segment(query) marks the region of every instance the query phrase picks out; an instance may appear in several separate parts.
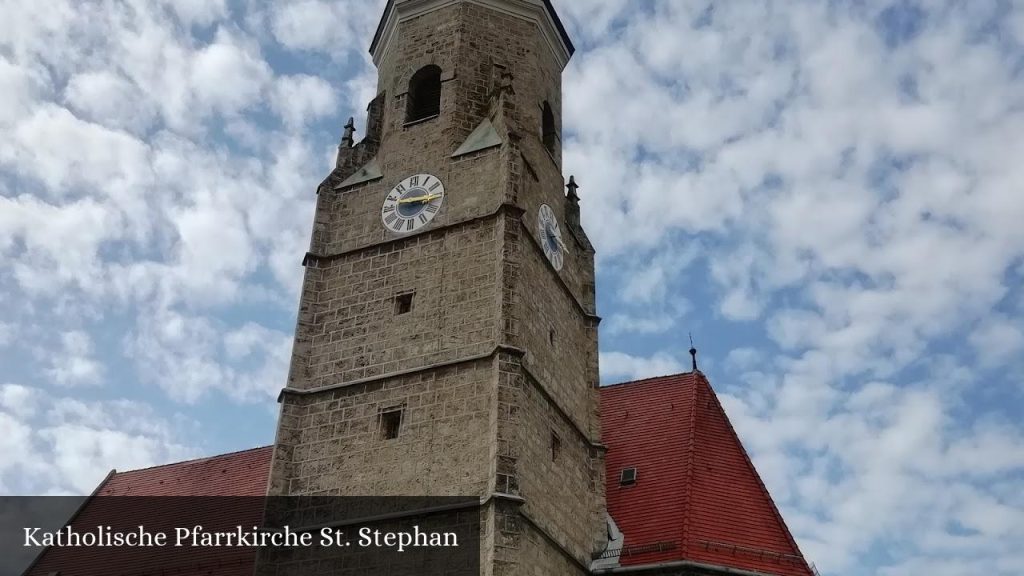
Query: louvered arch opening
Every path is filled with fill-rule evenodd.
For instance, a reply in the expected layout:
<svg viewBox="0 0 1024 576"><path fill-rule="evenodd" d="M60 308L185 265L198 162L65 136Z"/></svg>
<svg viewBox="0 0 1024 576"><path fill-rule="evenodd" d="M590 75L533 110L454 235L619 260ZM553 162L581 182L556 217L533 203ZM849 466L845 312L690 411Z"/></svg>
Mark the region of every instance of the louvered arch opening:
<svg viewBox="0 0 1024 576"><path fill-rule="evenodd" d="M434 65L429 65L422 68L413 75L409 83L407 102L407 113L406 122L413 122L430 118L439 115L440 111L441 87L441 69Z"/></svg>

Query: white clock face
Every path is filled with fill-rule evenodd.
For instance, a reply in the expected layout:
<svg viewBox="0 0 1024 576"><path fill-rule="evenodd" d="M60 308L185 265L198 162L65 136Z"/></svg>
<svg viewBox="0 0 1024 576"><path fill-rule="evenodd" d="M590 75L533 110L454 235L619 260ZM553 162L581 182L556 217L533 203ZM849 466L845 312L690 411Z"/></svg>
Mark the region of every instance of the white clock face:
<svg viewBox="0 0 1024 576"><path fill-rule="evenodd" d="M444 186L437 177L427 174L418 174L407 178L394 187L385 199L381 212L382 224L391 232L405 234L414 232L429 224L442 208L445 196Z"/></svg>
<svg viewBox="0 0 1024 576"><path fill-rule="evenodd" d="M558 222L553 210L546 204L541 206L538 219L538 233L539 239L545 254L555 269L561 271L564 261L565 247Z"/></svg>

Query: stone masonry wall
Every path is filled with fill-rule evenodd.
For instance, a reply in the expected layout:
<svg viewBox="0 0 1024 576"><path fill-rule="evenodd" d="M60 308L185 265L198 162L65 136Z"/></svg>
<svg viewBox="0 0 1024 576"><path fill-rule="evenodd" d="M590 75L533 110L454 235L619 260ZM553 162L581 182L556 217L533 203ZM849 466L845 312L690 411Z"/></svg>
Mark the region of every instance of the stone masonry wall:
<svg viewBox="0 0 1024 576"><path fill-rule="evenodd" d="M395 44L379 66L380 142L375 154L384 178L339 191L322 188L318 204L317 229L308 259L288 392L284 396L271 478L271 494L486 495L496 492L523 496L525 504L489 504L483 550L485 574L554 575L582 573L603 524L603 480L597 395L597 336L593 305L593 253L576 244L566 225L560 141L550 153L541 143L541 111L544 100L552 107L561 136L561 69L533 23L466 1L401 22ZM389 190L405 177L426 172L441 179L447 192L444 206L425 232L399 238L381 226L379 210ZM410 124L404 122L409 77L428 63L442 68L441 114L436 118ZM562 223L564 241L570 250L561 273L554 272L536 243L536 216L541 204L549 204ZM489 113L506 142L499 147L453 160L450 155ZM381 432L380 412L403 409L399 438L385 439ZM396 315L395 296L415 291L411 313ZM552 433L560 439L559 457L551 457Z"/></svg>
<svg viewBox="0 0 1024 576"><path fill-rule="evenodd" d="M595 402L594 391L597 383L590 380L589 364L596 361L596 343L588 329L588 320L575 304L574 300L557 282L555 272L538 246L526 237L519 245L519 282L515 296L516 307L515 318L518 328L518 344L529 352L524 362L550 392L556 401L592 439L597 440L598 424L590 407Z"/></svg>
<svg viewBox="0 0 1024 576"><path fill-rule="evenodd" d="M514 505L505 503L496 503L493 507L494 534L493 571L486 574L497 576L582 576L590 573L580 565L563 554L537 529L519 515Z"/></svg>
<svg viewBox="0 0 1024 576"><path fill-rule="evenodd" d="M520 468L519 481L521 494L526 500L523 510L565 548L574 552L580 561L587 562L594 549L594 524L600 499L595 489L595 479L604 472L596 474L592 465L589 439L581 435L552 404L542 391L539 383L524 371L519 391L521 404L524 408L521 412L519 446L522 460L529 464ZM557 436L559 445L557 457L552 452L552 434Z"/></svg>
<svg viewBox="0 0 1024 576"><path fill-rule="evenodd" d="M435 364L492 351L496 344L499 322L495 293L498 289L498 248L494 219L483 219L469 222L448 230L420 235L354 252L332 260L322 260L317 264L319 276L313 283L308 305L312 323L307 330L308 356L295 362L305 362L304 378L297 378L290 385L300 389L313 389ZM396 308L396 296L412 293L412 312L399 315Z"/></svg>
<svg viewBox="0 0 1024 576"><path fill-rule="evenodd" d="M426 173L437 177L445 187L446 195L443 207L426 229L435 229L493 213L499 207L504 171L496 149L453 161L449 156L455 149L437 149L436 137L442 126L436 120L405 128L409 138L409 149L390 151L386 157L389 168L382 179L341 191L329 191L321 195L319 219L325 222L322 242L315 245L311 251L322 256L349 252L400 237L382 227L380 214L384 200L394 186L409 176Z"/></svg>
<svg viewBox="0 0 1024 576"><path fill-rule="evenodd" d="M493 384L494 376L493 359L486 359L306 396L290 396L279 424L277 458L287 465L281 468L274 494L308 495L443 496L482 495L488 493L491 485ZM398 437L393 439L383 438L380 414L401 408L403 415Z"/></svg>

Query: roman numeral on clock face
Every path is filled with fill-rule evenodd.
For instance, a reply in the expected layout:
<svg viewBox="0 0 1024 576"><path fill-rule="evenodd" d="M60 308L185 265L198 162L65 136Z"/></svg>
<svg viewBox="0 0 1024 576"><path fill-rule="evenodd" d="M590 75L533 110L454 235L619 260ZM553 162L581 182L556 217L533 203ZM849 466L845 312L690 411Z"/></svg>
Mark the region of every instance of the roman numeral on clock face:
<svg viewBox="0 0 1024 576"><path fill-rule="evenodd" d="M443 207L446 196L443 183L435 176L421 173L408 176L389 191L384 199L380 211L382 224L388 232L399 234L411 234L430 224Z"/></svg>

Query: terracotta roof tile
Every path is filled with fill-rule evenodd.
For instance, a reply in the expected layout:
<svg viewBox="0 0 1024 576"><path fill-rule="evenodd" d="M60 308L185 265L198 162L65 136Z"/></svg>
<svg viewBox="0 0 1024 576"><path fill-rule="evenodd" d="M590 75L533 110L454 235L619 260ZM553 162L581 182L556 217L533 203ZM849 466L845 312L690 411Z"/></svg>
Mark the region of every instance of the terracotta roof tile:
<svg viewBox="0 0 1024 576"><path fill-rule="evenodd" d="M115 473L96 494L102 496L264 496L266 492L270 463L273 447L261 447L254 449L138 470Z"/></svg>
<svg viewBox="0 0 1024 576"><path fill-rule="evenodd" d="M211 523L222 522L225 528L238 524L259 523L262 512L261 502L266 490L273 447L263 447L245 451L133 471L113 473L84 504L70 523L76 531L87 532L96 526L113 524L120 528L143 525L155 532L173 533L174 528L201 524L214 528ZM143 576L167 574L178 576L206 575L241 576L251 575L254 569L255 551L247 548L204 549L186 555L176 548L120 548L113 551L103 548L49 548L42 553L27 573L33 576L57 573L80 576ZM108 496L128 496L132 498L112 498ZM202 497L221 497L213 501Z"/></svg>
<svg viewBox="0 0 1024 576"><path fill-rule="evenodd" d="M608 510L625 536L625 549L620 561L624 567L680 560L783 576L808 576L812 574L704 375L690 372L601 388L603 440L608 447L606 466ZM99 496L263 496L266 488L273 447L264 447L230 454L114 474L96 491ZM627 467L637 467L638 480L633 486L620 486L619 475ZM42 573L60 559L43 557L32 573ZM251 559L242 557L238 571L251 570ZM82 513L88 517L94 504L87 505Z"/></svg>
<svg viewBox="0 0 1024 576"><path fill-rule="evenodd" d="M627 566L679 560L691 561L782 576L807 576L811 573L705 376L693 372L606 387L601 390L603 442L609 447L606 459L607 499L609 511L623 533L625 546L621 564ZM638 482L631 486L619 486L620 471L628 467L637 467Z"/></svg>

